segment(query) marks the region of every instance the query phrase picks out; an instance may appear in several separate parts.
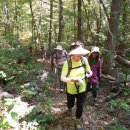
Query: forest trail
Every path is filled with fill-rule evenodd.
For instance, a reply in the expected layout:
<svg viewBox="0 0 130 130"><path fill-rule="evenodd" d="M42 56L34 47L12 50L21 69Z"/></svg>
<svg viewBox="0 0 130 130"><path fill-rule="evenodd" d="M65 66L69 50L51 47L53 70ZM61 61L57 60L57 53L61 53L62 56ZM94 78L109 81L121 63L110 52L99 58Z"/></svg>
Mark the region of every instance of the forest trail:
<svg viewBox="0 0 130 130"><path fill-rule="evenodd" d="M109 92L107 88L106 90L106 86L100 86L98 92L98 107L93 106L92 97L91 97L84 102L84 109L82 119L83 126L84 130L105 130L105 128L111 124L115 117L108 112L109 106L108 102L105 101L109 94ZM75 106L74 106L71 117L68 117L66 114L67 109L66 106L66 94L65 92L61 92L60 93L58 85L51 89L54 89L53 93L54 94L49 94L52 95L52 114L54 115L55 119L55 121L49 124L49 130L75 130ZM46 70L50 72L48 73L54 73L50 71L50 63L47 59L43 61L42 59L38 59L38 61L44 65ZM54 78L53 76L52 78ZM52 91L50 92L52 93Z"/></svg>
<svg viewBox="0 0 130 130"><path fill-rule="evenodd" d="M88 99L85 99L82 120L83 130L127 130L116 126L117 124L117 119L119 120L122 126L124 126L130 130L130 115L126 116L123 111L118 108L116 109L118 110L112 109L115 111L111 111L110 104L111 103L107 100L110 95L111 95L110 91L113 85L109 84L108 84L103 81L100 85L100 86L98 90L98 107L93 106L92 97L91 95ZM75 115L76 105L74 106L71 117L67 115L66 110L67 112L66 101L66 92L64 91L60 91L59 86L56 86L56 77L54 73L51 69L50 59L43 60L40 56L36 56L38 57L35 57L37 61L43 65L43 70L46 74L47 71L49 77L51 76L52 81L50 83L48 87L47 96L52 98L52 106L50 111L52 115L53 115L55 120L52 122L48 124L48 129L46 130L76 130L75 127ZM12 97L14 101L17 101L16 106L14 108L20 115L20 120L17 125L17 123L12 122L14 126L18 126L20 128L16 129L8 129L11 130L33 130L31 129L25 129L24 126L24 118L26 118L27 113L30 113L35 106L40 106L40 102L35 100L35 97L30 99L29 101L22 97L24 95L17 94L15 96L13 91L12 94L7 93L3 88L4 87L0 86L0 99L11 97ZM116 125L112 128L108 129L108 126L112 125L112 124ZM119 98L123 95L119 95L121 96L116 98ZM45 113L45 110L41 111ZM17 103L20 104L22 105L17 105ZM32 129L35 130L37 129Z"/></svg>

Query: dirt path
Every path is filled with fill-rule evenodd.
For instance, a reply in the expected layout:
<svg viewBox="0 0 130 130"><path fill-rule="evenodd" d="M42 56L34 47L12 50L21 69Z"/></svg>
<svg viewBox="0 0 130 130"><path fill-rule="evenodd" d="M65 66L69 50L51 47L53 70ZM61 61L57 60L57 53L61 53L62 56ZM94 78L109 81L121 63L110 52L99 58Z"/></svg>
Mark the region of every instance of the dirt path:
<svg viewBox="0 0 130 130"><path fill-rule="evenodd" d="M111 118L107 112L108 108L108 104L104 102L104 97L105 97L104 93L108 94L107 93L107 91L105 92L103 88L100 88L98 92L99 93L98 102L99 105L100 106L96 107L92 105L92 100L85 100L84 105L84 110L82 120L83 118L83 126L84 130L105 130L105 126L106 126L112 122L113 118L112 116ZM73 109L72 117L70 117L66 116L66 94L64 93L57 92L53 98L53 103L52 112L55 116L56 120L52 123L50 124L49 129L50 130L75 130L75 105Z"/></svg>
<svg viewBox="0 0 130 130"><path fill-rule="evenodd" d="M83 130L108 130L107 127L114 122L117 117L122 117L121 112L119 113L111 113L110 110L110 104L106 100L107 97L110 96L110 90L109 85L103 85L99 87L98 92L98 107L93 106L92 98L86 99L84 103L84 107L82 119L83 126ZM58 86L54 86L53 91L51 91L52 101L53 103L51 111L55 118L55 121L50 124L49 123L48 130L75 130L75 106L74 106L72 114L72 116L70 117L66 115L66 109L67 111L66 104L66 93L64 92L60 92ZM46 70L47 70L51 73L52 73L49 60L45 60L41 62L44 64ZM130 121L128 122L129 119L126 119L126 121L122 121L125 122L127 121L127 127ZM55 78L55 74L54 77L51 78ZM123 119L121 118L119 119L121 119L120 121ZM113 128L116 130L118 129ZM128 128L129 130L130 128L130 127ZM55 80L54 81L55 83Z"/></svg>
<svg viewBox="0 0 130 130"><path fill-rule="evenodd" d="M105 128L112 123L113 123L115 118L120 117L119 120L120 121L124 123L121 123L125 126L127 126L128 130L130 130L130 114L128 117L124 117L126 116L122 114L124 112L119 111L112 113L110 111L110 106L109 102L106 101L106 99L110 94L110 86L108 85L103 85L99 87L98 94L98 107L93 106L92 102L92 98L85 100L84 105L84 109L82 119L83 127L84 129L82 130L109 130ZM66 109L67 111L66 104L66 93L59 90L59 86L54 85L52 85L56 83L55 76L51 70L51 67L50 62L48 59L44 60L40 58L37 58L37 61L40 62L49 73L51 75L54 82L51 85L49 93L48 91L49 95L48 96L52 98L52 104L51 113L54 115L55 119L55 120L48 125L48 130L75 130L75 105L72 112L72 116L70 117L66 115ZM20 112L20 117L23 117L28 113L36 106L37 106L38 102L31 100L31 101L30 105L28 102L22 100L21 96L19 94L18 97L13 97L20 105L16 105L16 107L14 107L14 110L18 111L19 114ZM14 96L7 93L2 89L2 86L0 86L0 99L11 97ZM13 125L21 127L16 130L31 130L33 129L24 129L23 127L24 125L20 123L18 124L13 124ZM122 130L114 127L113 129L108 129L111 130ZM16 129L8 129L10 130L14 130Z"/></svg>
<svg viewBox="0 0 130 130"><path fill-rule="evenodd" d="M108 111L108 103L106 102L104 102L106 97L108 96L108 90L103 87L100 87L98 91L98 102L99 106L97 107L93 106L92 103L92 99L86 100L85 99L84 106L84 110L82 118L83 122L83 126L84 130L105 130L105 127L111 123L114 117L110 116L107 111ZM52 97L53 104L52 109L52 113L55 117L55 121L50 124L49 126L49 130L75 130L75 105L73 109L72 117L68 117L66 114L66 109L67 111L66 104L66 96L65 92L63 92L61 93L58 88L59 88L58 85L56 90L54 90L54 93ZM45 67L49 72L50 70L50 64L49 60L45 60L43 61L42 61Z"/></svg>

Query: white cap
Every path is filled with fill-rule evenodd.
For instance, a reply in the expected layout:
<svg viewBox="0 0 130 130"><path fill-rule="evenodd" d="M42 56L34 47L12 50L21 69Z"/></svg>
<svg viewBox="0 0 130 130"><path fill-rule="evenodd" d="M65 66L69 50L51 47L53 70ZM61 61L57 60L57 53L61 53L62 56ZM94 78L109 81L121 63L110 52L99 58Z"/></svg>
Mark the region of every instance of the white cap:
<svg viewBox="0 0 130 130"><path fill-rule="evenodd" d="M79 47L71 51L70 52L68 55L77 55L78 54L85 55L91 52L81 47Z"/></svg>
<svg viewBox="0 0 130 130"><path fill-rule="evenodd" d="M61 45L56 45L58 46L54 49L60 50L64 50L63 49Z"/></svg>
<svg viewBox="0 0 130 130"><path fill-rule="evenodd" d="M94 46L95 47L92 47L90 54L90 55L94 52L98 52L100 56L101 54L101 52L100 52L98 47Z"/></svg>

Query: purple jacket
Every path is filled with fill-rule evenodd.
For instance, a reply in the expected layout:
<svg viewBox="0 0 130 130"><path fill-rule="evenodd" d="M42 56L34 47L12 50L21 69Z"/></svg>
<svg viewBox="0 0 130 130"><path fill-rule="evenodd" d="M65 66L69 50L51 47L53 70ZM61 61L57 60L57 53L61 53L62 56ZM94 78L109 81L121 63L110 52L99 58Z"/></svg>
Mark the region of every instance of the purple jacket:
<svg viewBox="0 0 130 130"><path fill-rule="evenodd" d="M91 67L91 71L94 73L92 75L89 79L88 77L88 82L93 83L97 83L95 84L99 83L100 80L102 76L102 63L101 59L99 59L96 64L93 64L89 67Z"/></svg>

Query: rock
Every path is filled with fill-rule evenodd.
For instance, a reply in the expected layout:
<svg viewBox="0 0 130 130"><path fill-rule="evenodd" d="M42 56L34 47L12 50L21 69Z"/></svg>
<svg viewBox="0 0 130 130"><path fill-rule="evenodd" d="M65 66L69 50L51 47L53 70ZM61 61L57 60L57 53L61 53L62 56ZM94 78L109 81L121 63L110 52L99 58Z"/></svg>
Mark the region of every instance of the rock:
<svg viewBox="0 0 130 130"><path fill-rule="evenodd" d="M2 92L0 95L0 100L7 98L13 98L13 95L12 95L7 92Z"/></svg>

